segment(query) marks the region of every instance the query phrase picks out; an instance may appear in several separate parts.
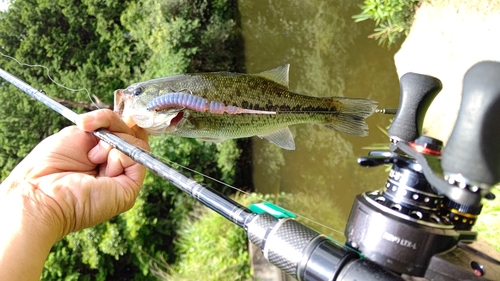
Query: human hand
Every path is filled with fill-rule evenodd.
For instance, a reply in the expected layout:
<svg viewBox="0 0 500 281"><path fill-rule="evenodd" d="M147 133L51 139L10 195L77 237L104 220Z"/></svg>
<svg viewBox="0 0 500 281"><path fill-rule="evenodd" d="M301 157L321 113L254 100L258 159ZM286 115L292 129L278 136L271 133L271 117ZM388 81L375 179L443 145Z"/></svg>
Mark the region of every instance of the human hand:
<svg viewBox="0 0 500 281"><path fill-rule="evenodd" d="M101 128L105 128L132 144L148 150L147 132L137 126L130 128L111 110L98 110L80 116L76 126L68 127L42 141L12 172L0 186L0 222L5 230L0 236L0 250L4 250L9 247L2 249L2 241L16 245L18 240L35 243L35 247L48 254L51 246L60 239L71 232L95 225L131 208L140 190L145 174L145 168L120 152L101 141L91 133L84 132ZM0 251L0 264L4 260Z"/></svg>
<svg viewBox="0 0 500 281"><path fill-rule="evenodd" d="M100 140L92 134L84 131L92 131L99 128L106 128L131 143L142 148L149 149L147 142L147 133L138 127L130 128L115 114L108 110L101 110L82 115L78 121L78 127L74 126L66 128L41 142L13 171L5 182L10 188L2 185L0 191L3 198L10 197L9 193L19 193L23 194L28 211L39 220L52 224L46 226L58 231L54 238L58 240L67 234L99 223L127 210L133 206L145 175L145 168Z"/></svg>

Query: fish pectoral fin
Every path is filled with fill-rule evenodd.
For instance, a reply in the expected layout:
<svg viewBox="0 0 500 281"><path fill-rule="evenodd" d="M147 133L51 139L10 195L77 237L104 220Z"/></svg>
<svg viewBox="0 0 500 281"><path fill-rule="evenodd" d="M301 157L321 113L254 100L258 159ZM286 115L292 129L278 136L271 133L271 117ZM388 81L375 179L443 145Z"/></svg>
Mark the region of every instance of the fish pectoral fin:
<svg viewBox="0 0 500 281"><path fill-rule="evenodd" d="M258 76L259 76L275 82L286 87L288 90L289 86L289 70L290 64L286 64L270 70L269 70L256 74L253 75Z"/></svg>
<svg viewBox="0 0 500 281"><path fill-rule="evenodd" d="M261 138L264 138L273 143L284 149L291 150L295 150L295 145L292 133L291 132L288 127L286 127L270 133L261 135L257 135Z"/></svg>

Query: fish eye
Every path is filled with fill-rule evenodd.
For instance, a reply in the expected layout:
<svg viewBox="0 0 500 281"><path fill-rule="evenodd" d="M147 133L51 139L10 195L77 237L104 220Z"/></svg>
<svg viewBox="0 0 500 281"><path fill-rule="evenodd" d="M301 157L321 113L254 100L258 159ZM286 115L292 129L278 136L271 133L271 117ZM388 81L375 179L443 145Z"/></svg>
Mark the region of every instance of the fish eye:
<svg viewBox="0 0 500 281"><path fill-rule="evenodd" d="M132 92L134 96L138 96L142 94L144 90L142 87L136 87Z"/></svg>

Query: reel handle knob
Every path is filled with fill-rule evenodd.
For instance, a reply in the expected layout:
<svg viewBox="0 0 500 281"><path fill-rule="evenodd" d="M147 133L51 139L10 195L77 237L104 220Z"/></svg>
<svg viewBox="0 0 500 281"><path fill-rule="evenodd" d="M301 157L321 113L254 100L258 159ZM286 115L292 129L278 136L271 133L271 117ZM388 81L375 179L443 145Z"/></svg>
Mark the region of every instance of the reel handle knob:
<svg viewBox="0 0 500 281"><path fill-rule="evenodd" d="M432 101L442 88L442 85L439 79L426 75L424 75L410 72L403 75L400 80L400 98L397 113L388 131L391 141L402 141L409 142L414 140L421 135L420 134L425 113Z"/></svg>
<svg viewBox="0 0 500 281"><path fill-rule="evenodd" d="M500 181L500 81L500 63L491 61L484 61L476 64L468 70L464 77L462 98L457 120L449 140L442 154L441 166L447 176L462 178L465 184L492 186Z"/></svg>

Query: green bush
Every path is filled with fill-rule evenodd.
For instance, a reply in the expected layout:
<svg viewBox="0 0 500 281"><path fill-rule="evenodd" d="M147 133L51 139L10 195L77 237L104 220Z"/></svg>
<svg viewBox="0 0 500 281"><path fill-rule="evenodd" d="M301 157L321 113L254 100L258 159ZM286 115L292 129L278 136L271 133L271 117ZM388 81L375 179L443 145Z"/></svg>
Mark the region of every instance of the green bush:
<svg viewBox="0 0 500 281"><path fill-rule="evenodd" d="M179 238L175 242L175 250L177 258L175 263L168 263L163 259L155 260L153 267L153 272L159 279L176 281L187 280L204 280L208 281L225 280L251 280L252 275L248 250L248 243L246 231L215 212L197 203L197 205L189 216L185 217L178 230ZM273 202L278 201L283 202L290 199L290 195L280 194L277 200L275 196L252 193L248 195L237 195L235 200L244 206L265 201Z"/></svg>
<svg viewBox="0 0 500 281"><path fill-rule="evenodd" d="M122 14L121 20L127 29L131 38L140 42L138 49L150 50L152 54L146 63L145 71L140 80L145 80L173 74L189 72L206 72L219 70L232 71L240 71L244 68L243 56L243 47L240 32L235 20L237 11L236 1L224 0L169 0L165 1L157 0L145 0L131 3L128 10Z"/></svg>
<svg viewBox="0 0 500 281"><path fill-rule="evenodd" d="M156 271L158 277L168 277L168 280L243 280L251 278L250 265L246 233L243 229L229 221L220 215L212 211L205 207L201 207L184 220L178 232L179 238L175 243L176 253L178 257L176 263L164 271L160 270Z"/></svg>
<svg viewBox="0 0 500 281"><path fill-rule="evenodd" d="M87 88L91 94L95 94L106 104L112 103L114 90L128 86L132 83L177 73L226 70L242 72L243 62L240 33L235 20L237 13L236 1L224 0L129 0L125 1L67 0L16 0L6 12L0 12L0 45L1 51L26 63L44 65L50 69L51 76L58 82L72 88ZM41 280L156 280L149 270L154 261L162 259L171 264L175 261L174 241L183 218L192 211L195 201L167 182L152 173L148 173L142 190L133 209L97 226L70 234L54 246L45 264ZM41 104L34 101L10 85L0 85L0 112L4 113L0 128L0 174L4 179L16 164L42 139L68 125L68 121ZM163 159L173 161L200 173L231 183L235 181L237 159L242 151L233 140L220 144L203 142L192 139L165 136L151 139L152 153ZM13 61L2 58L3 68L51 96L70 101L88 102L87 93L69 91L54 84L47 76L45 68L21 67ZM217 185L196 173L185 172L206 185L217 187L221 192L231 193L226 187ZM78 112L83 112L83 108L74 108Z"/></svg>
<svg viewBox="0 0 500 281"><path fill-rule="evenodd" d="M365 0L363 4L359 6L363 12L352 17L357 22L364 21L370 19L375 21L375 26L374 33L368 36L377 40L380 45L390 46L403 36L407 36L411 26L416 8L421 4L423 0Z"/></svg>
<svg viewBox="0 0 500 281"><path fill-rule="evenodd" d="M500 219L500 187L496 186L490 190L496 196L495 200L485 200L484 205L475 227L479 233L479 236L485 239L498 251L500 251L500 239L498 235L500 230L500 226L498 222Z"/></svg>

